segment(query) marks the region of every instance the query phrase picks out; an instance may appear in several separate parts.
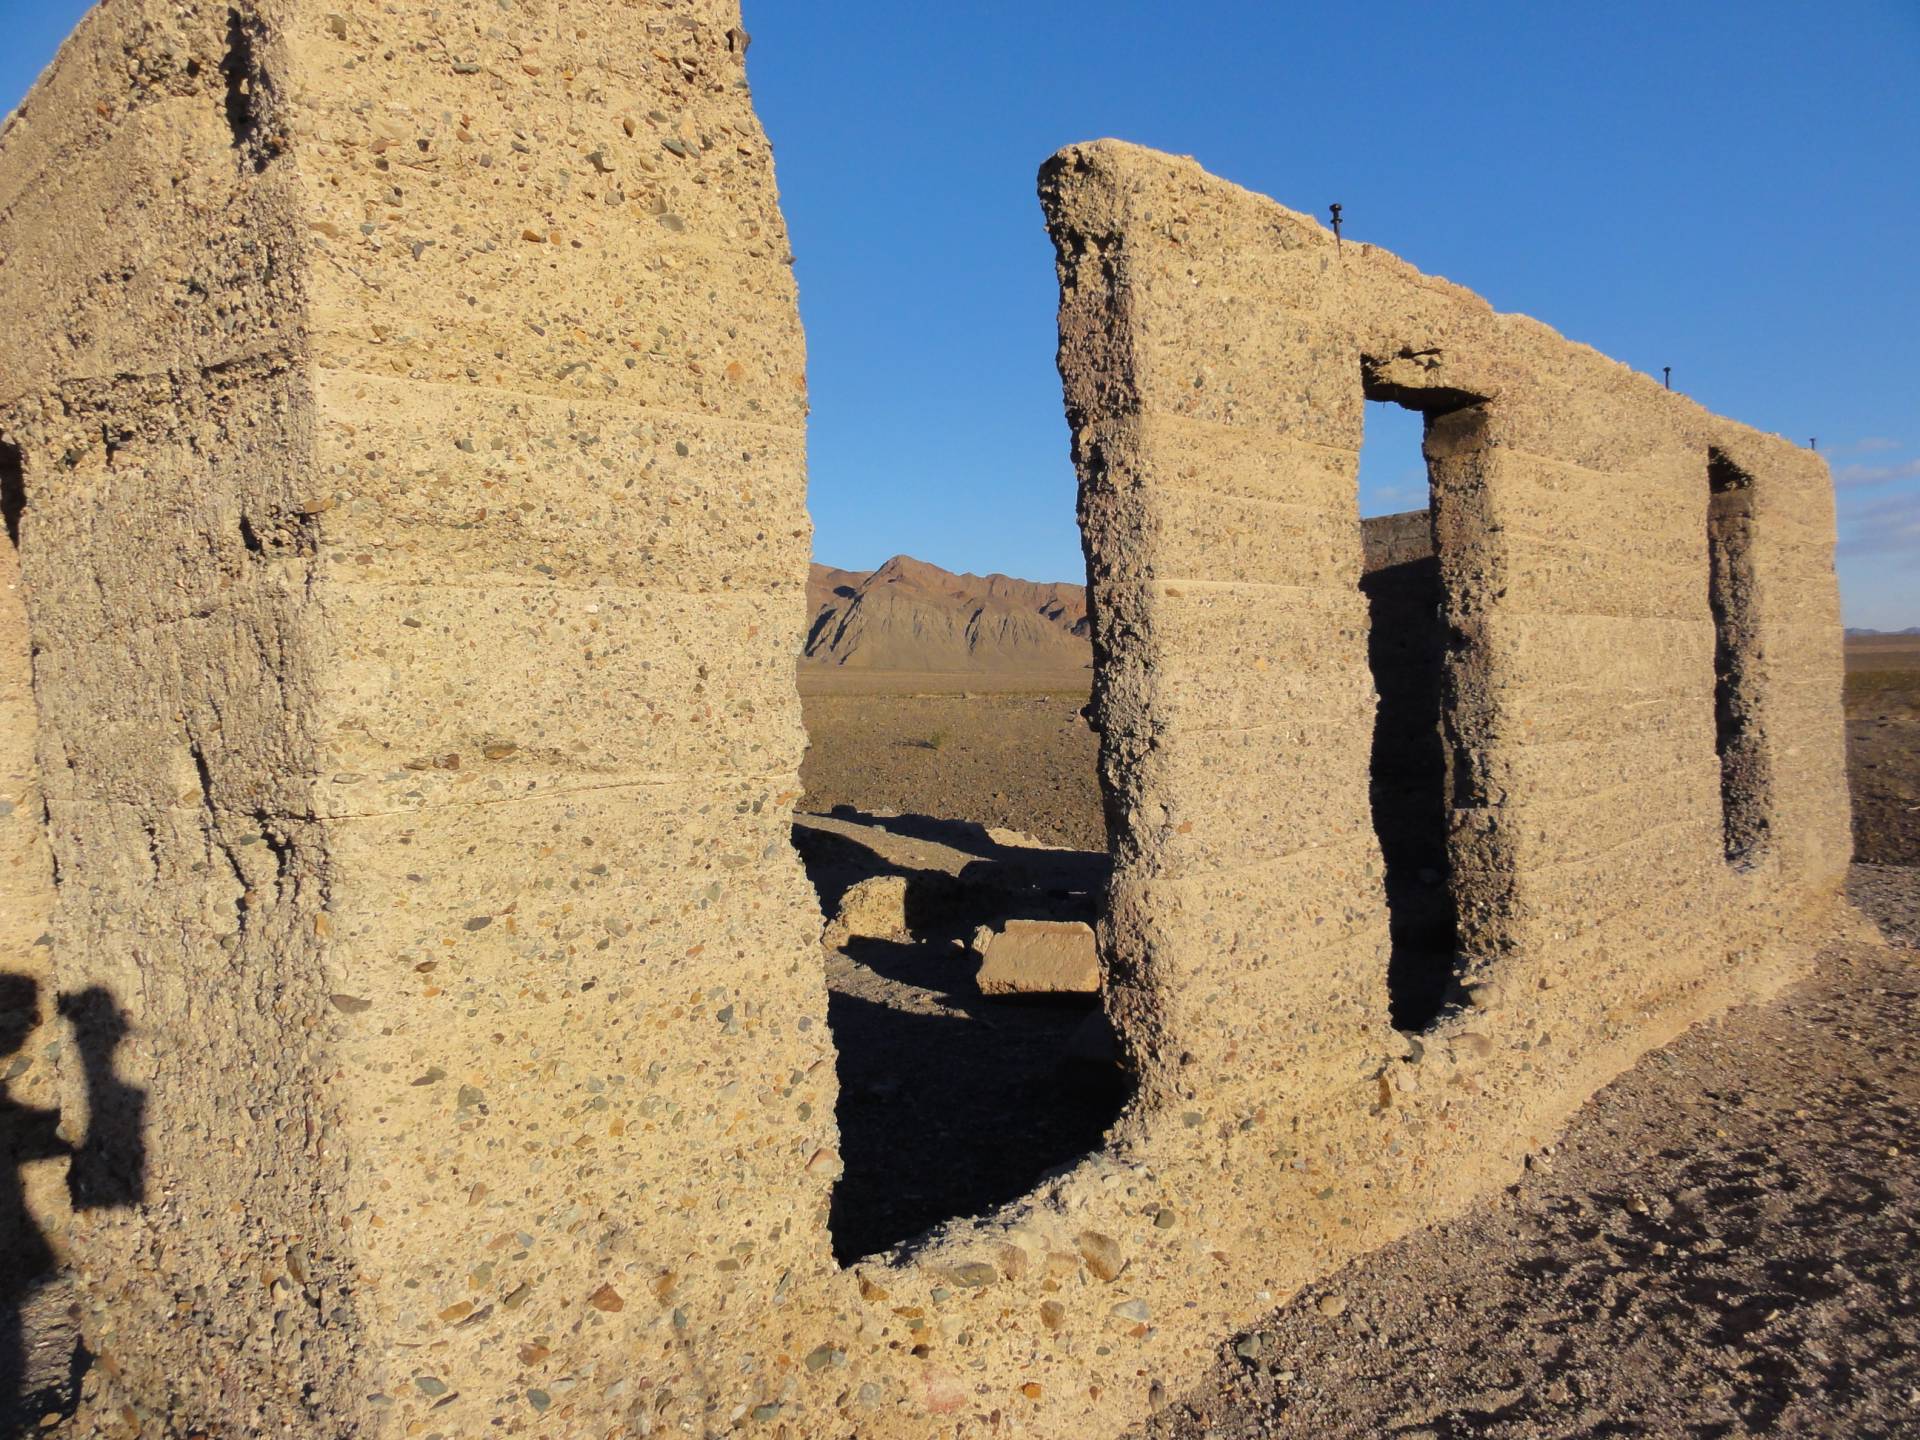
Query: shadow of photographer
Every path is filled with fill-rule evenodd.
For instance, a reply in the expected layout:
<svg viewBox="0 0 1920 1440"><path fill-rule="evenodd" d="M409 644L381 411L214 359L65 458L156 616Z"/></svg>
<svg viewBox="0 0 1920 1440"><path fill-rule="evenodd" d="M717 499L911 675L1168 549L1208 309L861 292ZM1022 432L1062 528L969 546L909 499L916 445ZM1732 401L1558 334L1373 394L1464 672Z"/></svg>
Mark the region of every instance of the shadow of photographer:
<svg viewBox="0 0 1920 1440"><path fill-rule="evenodd" d="M76 1146L62 1136L60 1109L23 1103L8 1093L9 1084L28 1067L18 1060L0 1073L0 1434L24 1430L67 1403L85 1359L75 1346L63 1376L29 1390L26 1314L34 1297L56 1279L54 1250L29 1207L24 1166L61 1157L68 1161L68 1192L74 1211L132 1207L143 1199L145 1167L144 1128L145 1092L120 1080L115 1071L115 1054L131 1027L110 994L104 988L92 987L58 999L57 1012L66 1022L79 1060L86 1102L86 1137ZM41 1023L39 982L30 976L0 972L0 1060L20 1053Z"/></svg>

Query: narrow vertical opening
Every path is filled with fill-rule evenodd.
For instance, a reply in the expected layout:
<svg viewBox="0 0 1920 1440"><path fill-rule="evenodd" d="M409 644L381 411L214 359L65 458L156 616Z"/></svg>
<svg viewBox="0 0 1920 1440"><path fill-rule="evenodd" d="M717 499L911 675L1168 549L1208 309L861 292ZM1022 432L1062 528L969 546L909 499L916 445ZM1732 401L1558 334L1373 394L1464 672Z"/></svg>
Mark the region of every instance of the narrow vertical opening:
<svg viewBox="0 0 1920 1440"><path fill-rule="evenodd" d="M1720 451L1709 448L1707 524L1709 567L1709 605L1714 625L1714 711L1725 860L1742 869L1763 858L1769 838L1770 782L1758 714L1757 638L1754 608L1753 537L1753 477Z"/></svg>
<svg viewBox="0 0 1920 1440"><path fill-rule="evenodd" d="M1403 1030L1424 1030L1437 1018L1452 986L1459 947L1457 910L1448 855L1449 784L1443 721L1447 644L1441 571L1432 525L1430 480L1422 451L1423 417L1392 402L1368 402L1360 466L1361 526L1364 560L1361 587L1368 606L1368 661L1378 699L1370 757L1370 808L1383 860L1391 945L1388 986L1392 1024Z"/></svg>
<svg viewBox="0 0 1920 1440"><path fill-rule="evenodd" d="M20 541L20 528L26 503L23 456L19 446L0 438L0 520L3 520L8 541L17 549Z"/></svg>

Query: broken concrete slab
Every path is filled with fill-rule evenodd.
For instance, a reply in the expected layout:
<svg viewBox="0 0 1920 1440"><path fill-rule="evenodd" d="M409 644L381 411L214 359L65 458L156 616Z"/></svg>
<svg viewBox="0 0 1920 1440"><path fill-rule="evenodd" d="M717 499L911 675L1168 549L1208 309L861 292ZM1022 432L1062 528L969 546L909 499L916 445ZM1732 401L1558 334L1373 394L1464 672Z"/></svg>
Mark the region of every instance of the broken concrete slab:
<svg viewBox="0 0 1920 1440"><path fill-rule="evenodd" d="M830 947L844 945L851 937L896 938L907 934L908 877L899 873L869 877L854 884L843 894L836 914L824 933L823 942Z"/></svg>
<svg viewBox="0 0 1920 1440"><path fill-rule="evenodd" d="M1079 921L1012 919L998 933L984 926L975 932L973 947L983 960L976 981L983 995L1095 995L1099 993L1100 975L1095 936L1091 926Z"/></svg>

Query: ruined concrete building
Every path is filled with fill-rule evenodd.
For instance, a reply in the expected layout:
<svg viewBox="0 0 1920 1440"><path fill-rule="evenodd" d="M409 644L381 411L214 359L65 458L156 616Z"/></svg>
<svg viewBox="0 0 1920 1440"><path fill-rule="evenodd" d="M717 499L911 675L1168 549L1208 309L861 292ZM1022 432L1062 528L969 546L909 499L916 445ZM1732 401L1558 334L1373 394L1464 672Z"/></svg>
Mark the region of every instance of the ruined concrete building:
<svg viewBox="0 0 1920 1440"><path fill-rule="evenodd" d="M815 904L787 838L804 738L794 679L808 557L803 342L767 143L751 109L733 0L446 0L434 8L350 0L113 0L92 13L0 136L0 473L9 537L4 605L5 969L41 1017L8 1084L41 1104L56 1073L73 1174L30 1185L77 1278L95 1371L85 1430L149 1435L950 1437L1115 1435L1190 1382L1222 1339L1314 1277L1506 1179L1598 1085L1684 1026L1792 976L1834 906L1848 852L1830 479L1815 455L1716 416L1595 352L1177 159L1109 141L1063 150L1039 178L1061 278L1060 357L1094 601L1102 777L1116 868L1101 938L1107 1000L1139 1087L1103 1149L1014 1204L841 1269L827 1241L837 1096ZM1433 512L1377 532L1366 582L1355 464L1368 397L1424 412ZM1387 1007L1394 943L1444 955L1410 1035ZM1409 735L1438 736L1376 785L1369 766L1377 694ZM1446 894L1388 911L1398 872L1440 855ZM1382 619L1399 614L1411 666L1375 683ZM1438 809L1406 821L1393 795L1418 790Z"/></svg>

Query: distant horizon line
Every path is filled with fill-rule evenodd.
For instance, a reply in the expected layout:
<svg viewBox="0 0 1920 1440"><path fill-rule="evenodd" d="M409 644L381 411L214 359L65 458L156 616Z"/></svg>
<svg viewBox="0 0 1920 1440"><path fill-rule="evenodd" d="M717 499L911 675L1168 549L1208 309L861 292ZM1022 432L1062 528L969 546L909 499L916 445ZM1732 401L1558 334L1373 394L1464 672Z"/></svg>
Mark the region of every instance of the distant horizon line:
<svg viewBox="0 0 1920 1440"><path fill-rule="evenodd" d="M905 560L939 570L950 575L989 579L996 576L1029 585L1068 585L1083 589L1087 587L1084 577L1070 580L1048 579L1038 580L995 569L981 572L952 569L937 562L926 560L905 551L895 551L877 564L869 566L849 566L830 563L814 555L809 564L849 574L873 574L895 560ZM1920 633L1920 623L1893 628L1843 624L1843 634L1859 636L1901 636Z"/></svg>

